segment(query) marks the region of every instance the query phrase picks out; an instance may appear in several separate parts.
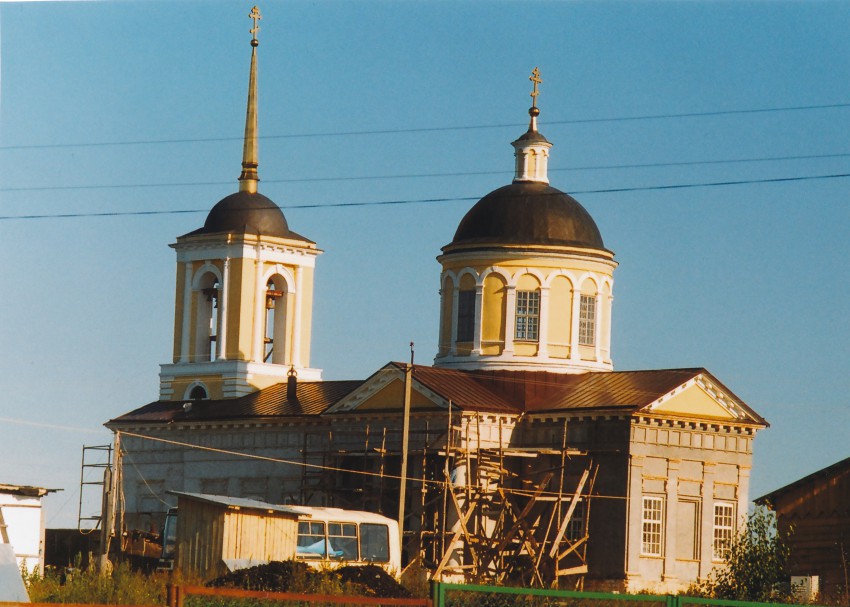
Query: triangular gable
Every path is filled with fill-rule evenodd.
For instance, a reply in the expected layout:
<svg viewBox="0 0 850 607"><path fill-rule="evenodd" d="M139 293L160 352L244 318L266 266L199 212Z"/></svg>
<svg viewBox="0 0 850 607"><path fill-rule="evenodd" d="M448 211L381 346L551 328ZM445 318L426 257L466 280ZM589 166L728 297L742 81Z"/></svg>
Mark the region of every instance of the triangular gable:
<svg viewBox="0 0 850 607"><path fill-rule="evenodd" d="M350 411L398 411L403 408L404 398L404 371L391 363L374 374L356 389L341 399L325 412L332 413ZM417 381L414 376L411 388L411 410L424 409L447 408L447 404L443 398Z"/></svg>
<svg viewBox="0 0 850 607"><path fill-rule="evenodd" d="M737 403L737 399L712 381L703 374L699 374L693 378L675 388L640 410L679 417L725 420L732 422L759 422Z"/></svg>

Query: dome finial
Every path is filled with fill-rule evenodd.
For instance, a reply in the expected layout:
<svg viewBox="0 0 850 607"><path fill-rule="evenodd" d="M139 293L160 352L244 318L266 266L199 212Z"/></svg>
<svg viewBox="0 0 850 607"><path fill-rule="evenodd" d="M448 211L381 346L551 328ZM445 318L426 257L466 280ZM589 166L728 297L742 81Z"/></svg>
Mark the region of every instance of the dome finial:
<svg viewBox="0 0 850 607"><path fill-rule="evenodd" d="M256 36L260 29L258 23L261 17L258 7L254 6L248 16L253 20L253 28L249 30L252 35L251 45L252 49L250 68L248 98L243 149L242 171L239 178L241 192L256 193L258 189L258 130L257 107L257 65L256 48L259 43Z"/></svg>
<svg viewBox="0 0 850 607"><path fill-rule="evenodd" d="M529 114L531 118L529 127L529 131L535 132L537 129L536 119L540 112L539 108L537 106L537 97L540 95L538 85L543 82L540 76L540 72L538 67L535 67L532 71L532 73L529 79L533 84L533 89L530 95L532 99L532 106L529 110Z"/></svg>

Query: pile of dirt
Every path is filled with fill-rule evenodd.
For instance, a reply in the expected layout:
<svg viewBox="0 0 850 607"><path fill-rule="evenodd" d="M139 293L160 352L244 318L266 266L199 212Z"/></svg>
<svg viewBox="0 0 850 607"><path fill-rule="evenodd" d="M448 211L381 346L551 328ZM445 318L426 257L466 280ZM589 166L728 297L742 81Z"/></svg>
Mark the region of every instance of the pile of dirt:
<svg viewBox="0 0 850 607"><path fill-rule="evenodd" d="M318 580L322 574L310 568L306 563L294 561L274 561L269 563L245 569L239 569L209 581L206 585L210 587L221 587L279 592L300 591L303 584Z"/></svg>
<svg viewBox="0 0 850 607"><path fill-rule="evenodd" d="M267 564L234 571L210 581L206 585L212 587L221 587L278 592L308 592L310 588L328 587L322 581L332 577L345 585L346 589L360 596L386 598L411 598L412 594L383 569L375 565L355 566L346 566L327 571L316 571L303 562L293 561L275 561Z"/></svg>
<svg viewBox="0 0 850 607"><path fill-rule="evenodd" d="M412 598L412 594L382 568L374 565L367 565L363 566L344 566L334 571L344 583L349 583L363 589L363 596L386 598Z"/></svg>

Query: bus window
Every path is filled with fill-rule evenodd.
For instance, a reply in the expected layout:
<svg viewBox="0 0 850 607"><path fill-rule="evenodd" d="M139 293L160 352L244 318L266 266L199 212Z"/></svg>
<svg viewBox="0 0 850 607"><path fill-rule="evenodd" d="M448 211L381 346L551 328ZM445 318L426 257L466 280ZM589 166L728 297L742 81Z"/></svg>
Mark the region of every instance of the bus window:
<svg viewBox="0 0 850 607"><path fill-rule="evenodd" d="M373 562L389 562L389 528L385 525L364 523L360 525L360 548L362 560Z"/></svg>
<svg viewBox="0 0 850 607"><path fill-rule="evenodd" d="M357 538L357 526L353 523L328 523L328 537L329 549L332 557L341 559L354 561L358 559Z"/></svg>
<svg viewBox="0 0 850 607"><path fill-rule="evenodd" d="M298 535L296 555L303 558L327 558L327 541L325 537L325 530L323 522L299 522L298 527Z"/></svg>

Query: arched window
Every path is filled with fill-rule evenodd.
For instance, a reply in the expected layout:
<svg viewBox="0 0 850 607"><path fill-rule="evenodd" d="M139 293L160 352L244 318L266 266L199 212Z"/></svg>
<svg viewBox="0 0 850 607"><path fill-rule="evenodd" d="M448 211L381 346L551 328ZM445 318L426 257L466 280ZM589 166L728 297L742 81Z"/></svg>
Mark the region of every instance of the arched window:
<svg viewBox="0 0 850 607"><path fill-rule="evenodd" d="M206 389L201 385L195 385L191 390L189 394L189 399L194 400L203 400L209 398Z"/></svg>
<svg viewBox="0 0 850 607"><path fill-rule="evenodd" d="M220 285L218 278L214 273L208 272L199 280L196 298L196 329L195 350L193 360L198 363L216 360L218 336L220 326L219 317Z"/></svg>
<svg viewBox="0 0 850 607"><path fill-rule="evenodd" d="M266 309L263 337L264 346L263 351L263 361L275 364L287 364L286 357L286 309L287 305L286 284L281 276L275 275L270 278L266 286L265 300L265 311Z"/></svg>

